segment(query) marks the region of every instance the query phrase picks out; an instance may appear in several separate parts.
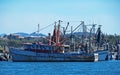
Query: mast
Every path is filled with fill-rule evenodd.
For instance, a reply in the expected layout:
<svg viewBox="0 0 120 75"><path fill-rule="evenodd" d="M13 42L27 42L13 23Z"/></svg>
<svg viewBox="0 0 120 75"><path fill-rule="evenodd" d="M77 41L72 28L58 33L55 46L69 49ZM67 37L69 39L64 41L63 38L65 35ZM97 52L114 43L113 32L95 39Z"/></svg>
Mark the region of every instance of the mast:
<svg viewBox="0 0 120 75"><path fill-rule="evenodd" d="M48 39L49 43L47 44L51 45L51 35L52 34L48 33Z"/></svg>
<svg viewBox="0 0 120 75"><path fill-rule="evenodd" d="M71 43L73 51L75 52L75 42L73 38L73 26L71 26Z"/></svg>
<svg viewBox="0 0 120 75"><path fill-rule="evenodd" d="M85 28L84 21L81 21L82 29L83 27L82 32L83 32L82 35L82 44L86 45L84 44L86 44L85 41L86 37L86 33Z"/></svg>
<svg viewBox="0 0 120 75"><path fill-rule="evenodd" d="M83 26L84 25L84 21L81 21L80 25L78 25L74 30L72 26L71 27L71 43L73 46L74 52L75 50L75 40L73 38L73 32L82 25Z"/></svg>
<svg viewBox="0 0 120 75"><path fill-rule="evenodd" d="M57 27L56 24L57 22L55 22L54 30L53 34L53 38L51 39L57 44L55 45L60 45L60 23L63 21L59 20L58 23L59 22Z"/></svg>
<svg viewBox="0 0 120 75"><path fill-rule="evenodd" d="M40 29L40 25L38 23L38 28L37 32L39 35Z"/></svg>
<svg viewBox="0 0 120 75"><path fill-rule="evenodd" d="M56 37L57 39L57 31L56 26L56 22L55 22L53 34L52 41L56 42L54 43L55 45L57 41Z"/></svg>
<svg viewBox="0 0 120 75"><path fill-rule="evenodd" d="M91 29L90 29L89 42L89 49L88 54L90 52L92 44L91 39L92 39L94 35L93 35L95 32L95 25L97 24L93 24ZM92 35L92 36L91 37L91 35Z"/></svg>
<svg viewBox="0 0 120 75"><path fill-rule="evenodd" d="M66 27L62 27L63 29L62 41L61 42L62 44L66 44L63 42L67 39L65 37L66 31L69 25L69 22L68 22Z"/></svg>
<svg viewBox="0 0 120 75"><path fill-rule="evenodd" d="M80 21L82 22L83 34L83 44L85 45L87 42L87 28L85 24L84 25L84 21Z"/></svg>
<svg viewBox="0 0 120 75"><path fill-rule="evenodd" d="M66 27L67 28L63 27L63 35L67 34L66 33L66 31L69 25L69 22L68 22Z"/></svg>
<svg viewBox="0 0 120 75"><path fill-rule="evenodd" d="M99 25L97 32L97 38L96 36L97 40L98 48L99 49L101 41L101 26L103 25Z"/></svg>
<svg viewBox="0 0 120 75"><path fill-rule="evenodd" d="M56 39L57 39L56 45L57 43L59 46L60 42L60 23L63 21L59 20L58 23L57 35Z"/></svg>
<svg viewBox="0 0 120 75"><path fill-rule="evenodd" d="M73 27L71 25L71 41L73 45Z"/></svg>
<svg viewBox="0 0 120 75"><path fill-rule="evenodd" d="M58 22L55 22L54 31L54 42L57 43L57 30L56 23Z"/></svg>
<svg viewBox="0 0 120 75"><path fill-rule="evenodd" d="M60 20L58 21L59 23L58 24L57 35L57 45L60 41Z"/></svg>

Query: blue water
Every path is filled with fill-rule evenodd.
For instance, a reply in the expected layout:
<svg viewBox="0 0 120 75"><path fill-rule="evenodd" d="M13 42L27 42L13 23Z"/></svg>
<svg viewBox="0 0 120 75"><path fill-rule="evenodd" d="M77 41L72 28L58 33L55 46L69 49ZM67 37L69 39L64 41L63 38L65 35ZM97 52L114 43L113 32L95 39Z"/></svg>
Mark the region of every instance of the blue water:
<svg viewBox="0 0 120 75"><path fill-rule="evenodd" d="M93 62L5 62L1 61L3 62L0 61L0 75L120 75L120 61L109 61Z"/></svg>

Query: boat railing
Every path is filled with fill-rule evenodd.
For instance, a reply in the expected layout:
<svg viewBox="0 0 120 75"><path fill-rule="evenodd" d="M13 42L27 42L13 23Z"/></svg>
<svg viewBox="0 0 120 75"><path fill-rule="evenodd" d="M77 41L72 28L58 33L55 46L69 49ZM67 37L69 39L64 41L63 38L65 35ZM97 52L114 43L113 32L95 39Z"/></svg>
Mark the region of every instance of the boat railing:
<svg viewBox="0 0 120 75"><path fill-rule="evenodd" d="M24 50L24 48L22 47L17 47L19 48L13 47L9 47L9 48L17 50Z"/></svg>

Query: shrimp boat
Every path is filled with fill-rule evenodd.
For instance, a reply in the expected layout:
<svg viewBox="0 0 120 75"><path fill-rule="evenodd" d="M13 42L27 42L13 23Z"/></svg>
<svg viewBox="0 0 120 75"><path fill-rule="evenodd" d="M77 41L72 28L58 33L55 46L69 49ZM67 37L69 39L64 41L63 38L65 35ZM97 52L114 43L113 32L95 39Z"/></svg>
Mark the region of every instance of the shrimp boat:
<svg viewBox="0 0 120 75"><path fill-rule="evenodd" d="M67 37L68 38L64 38L67 36L63 35L61 35L60 26L61 21L59 19L58 24L57 26L55 21L55 24L53 34L53 36L51 36L50 32L48 36L46 39L48 42L48 44L38 43L40 42L34 43L26 43L24 44L25 46L21 48L19 48L9 47L9 51L11 56L12 61L19 62L68 62L66 61L75 62L73 61L82 62L91 62L105 60L107 55L108 50L95 50L97 51L92 50L90 43L91 43L91 39L90 36L88 40L84 39L84 34L82 37L82 41L81 45L80 42L77 47L75 47L76 45L74 41L73 43L73 37L71 36L70 35L72 42L71 44L69 39L69 43L66 43L66 40L70 38ZM78 26L77 27L81 26L85 27L84 24L84 22L80 22L82 23ZM71 29L71 33L73 33L73 31L75 31L76 27L74 30L72 30ZM68 21L66 28L67 29L67 28L69 24L69 23ZM99 26L99 31L97 32L100 32L100 28ZM65 34L66 30L64 30L64 34ZM89 36L93 35L90 32L90 35ZM100 33L98 33L98 34L100 38ZM92 29L91 27L91 32L92 32L93 27ZM87 44L89 41L89 45ZM83 30L84 32L86 31L84 30ZM85 34L87 33L82 33ZM74 34L72 34L70 34L72 35ZM98 39L100 39L99 37ZM94 28L94 25L93 26ZM87 41L84 41L85 40Z"/></svg>

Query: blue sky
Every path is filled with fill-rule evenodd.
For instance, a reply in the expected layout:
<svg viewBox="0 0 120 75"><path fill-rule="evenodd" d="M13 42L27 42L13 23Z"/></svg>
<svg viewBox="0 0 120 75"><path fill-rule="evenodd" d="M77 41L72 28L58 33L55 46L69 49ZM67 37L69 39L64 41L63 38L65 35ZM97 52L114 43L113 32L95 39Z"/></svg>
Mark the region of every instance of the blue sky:
<svg viewBox="0 0 120 75"><path fill-rule="evenodd" d="M104 33L111 34L120 34L120 4L120 0L0 0L0 35L1 33L5 33L24 32L31 33L35 31L36 31L38 22L40 25L40 29L60 19L60 20L67 21L85 21L85 24L90 24L94 23L100 25L102 25L102 30ZM53 27L49 27L48 29L41 31L41 33L47 34L48 32L52 32Z"/></svg>

